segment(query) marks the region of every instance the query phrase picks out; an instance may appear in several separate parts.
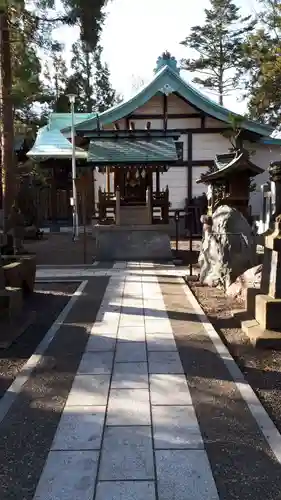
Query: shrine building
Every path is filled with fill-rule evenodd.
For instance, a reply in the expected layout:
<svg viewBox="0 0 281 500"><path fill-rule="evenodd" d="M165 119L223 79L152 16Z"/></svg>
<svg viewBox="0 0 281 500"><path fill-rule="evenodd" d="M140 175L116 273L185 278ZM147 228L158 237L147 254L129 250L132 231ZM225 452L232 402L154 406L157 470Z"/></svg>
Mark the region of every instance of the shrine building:
<svg viewBox="0 0 281 500"><path fill-rule="evenodd" d="M88 177L87 202L87 219L115 223L118 216L118 224L168 224L176 209L183 212L196 197L207 191L207 187L196 182L214 163L216 156L228 153L231 147L230 140L223 135L231 127L233 113L203 95L182 78L176 59L167 52L158 58L152 79L131 98L101 113L76 113L74 117L77 173L81 172ZM41 219L48 223L71 224L72 210L70 203L72 187L71 160L72 154L70 113L52 113L46 126L40 129L32 149L27 153L30 158L40 163L47 176L47 187L39 192ZM252 152L252 162L263 170L254 180L258 186L267 180L267 168L271 162L280 158L281 140L274 137L274 129L257 121L244 120L241 125L240 146ZM258 188L250 197L251 213L258 215L261 209L261 194Z"/></svg>

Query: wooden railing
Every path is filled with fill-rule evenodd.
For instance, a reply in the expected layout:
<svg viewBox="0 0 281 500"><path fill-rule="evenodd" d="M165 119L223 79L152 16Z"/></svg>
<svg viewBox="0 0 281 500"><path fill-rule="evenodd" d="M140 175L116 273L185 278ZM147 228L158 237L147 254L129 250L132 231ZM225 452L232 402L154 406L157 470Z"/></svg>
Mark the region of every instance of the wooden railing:
<svg viewBox="0 0 281 500"><path fill-rule="evenodd" d="M161 217L160 222L167 224L169 223L169 205L170 207L169 198L169 190L167 185L166 189L161 191L155 192L152 193L152 214L155 207L155 209L160 209ZM154 218L152 222L155 222Z"/></svg>
<svg viewBox="0 0 281 500"><path fill-rule="evenodd" d="M160 223L169 224L169 191L168 186L164 190L156 192L151 192L149 189L148 191L150 198L149 202L146 203L150 206L151 214L151 219L152 223ZM100 188L98 192L98 217L100 222L104 222L109 219L108 212L114 213L115 219L116 221L116 193L104 191ZM160 209L160 220L153 219L153 213L154 209Z"/></svg>

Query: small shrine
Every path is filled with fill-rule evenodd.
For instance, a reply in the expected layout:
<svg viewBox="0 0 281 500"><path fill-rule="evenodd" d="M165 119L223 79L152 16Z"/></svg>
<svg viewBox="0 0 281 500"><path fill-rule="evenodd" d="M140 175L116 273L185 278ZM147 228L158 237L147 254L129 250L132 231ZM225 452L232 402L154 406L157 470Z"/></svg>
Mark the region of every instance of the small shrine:
<svg viewBox="0 0 281 500"><path fill-rule="evenodd" d="M249 203L251 179L257 175L262 173L264 170L250 161L250 152L240 149L233 152L217 155L214 161L212 172L202 175L196 183L203 183L208 185L208 215L212 215L217 208L222 205L227 205L238 210L248 219L250 215L249 212Z"/></svg>

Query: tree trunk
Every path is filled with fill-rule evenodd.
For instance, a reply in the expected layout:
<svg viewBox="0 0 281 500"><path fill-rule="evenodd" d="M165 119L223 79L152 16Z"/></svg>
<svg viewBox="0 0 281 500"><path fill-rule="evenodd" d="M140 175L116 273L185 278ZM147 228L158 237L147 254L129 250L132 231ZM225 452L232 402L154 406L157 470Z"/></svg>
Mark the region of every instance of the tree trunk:
<svg viewBox="0 0 281 500"><path fill-rule="evenodd" d="M86 49L84 52L85 56L86 68L86 93L85 91L86 97L86 109L87 113L91 113L93 111L92 100L92 93L91 84L92 70L90 62L90 57L89 50Z"/></svg>
<svg viewBox="0 0 281 500"><path fill-rule="evenodd" d="M224 57L224 52L222 34L222 22L220 25L220 32L219 51L220 62L219 73L219 79L218 83L219 97L219 104L223 107L224 87L224 69L223 65Z"/></svg>
<svg viewBox="0 0 281 500"><path fill-rule="evenodd" d="M2 207L4 211L4 232L7 233L7 220L10 214L15 198L16 189L14 147L14 134L12 93L12 75L11 62L10 37L8 15L7 11L0 11L0 105L2 121L1 138L2 193L3 199Z"/></svg>

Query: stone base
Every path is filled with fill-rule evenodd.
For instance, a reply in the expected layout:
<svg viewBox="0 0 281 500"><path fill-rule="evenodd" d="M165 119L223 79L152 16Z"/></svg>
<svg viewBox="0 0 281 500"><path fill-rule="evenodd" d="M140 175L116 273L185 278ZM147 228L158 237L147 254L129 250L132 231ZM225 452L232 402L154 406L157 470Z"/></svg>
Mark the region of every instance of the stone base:
<svg viewBox="0 0 281 500"><path fill-rule="evenodd" d="M35 322L36 318L36 313L37 312L33 311L26 313L23 310L22 314L18 315L14 318L10 318L8 317L4 318L0 318L0 349L8 349L14 341L15 342L27 329L27 328Z"/></svg>
<svg viewBox="0 0 281 500"><path fill-rule="evenodd" d="M261 294L262 293L260 288L249 287L246 291L245 296L245 308L248 313L251 317L255 317L256 299L257 295Z"/></svg>
<svg viewBox="0 0 281 500"><path fill-rule="evenodd" d="M11 318L16 316L20 314L22 310L23 304L23 299L22 292L21 288L15 287L6 287L5 289L0 291L0 307L2 311L6 311L8 316Z"/></svg>
<svg viewBox="0 0 281 500"><path fill-rule="evenodd" d="M172 253L169 234L168 235L169 225L126 226L106 225L97 225L93 227L93 235L96 240L96 259L100 261L112 261L129 260L167 261L172 260Z"/></svg>
<svg viewBox="0 0 281 500"><path fill-rule="evenodd" d="M281 331L281 316L280 312L281 304L281 299L276 299L271 297L267 295L260 294L255 297L255 318L259 324L262 329L266 330Z"/></svg>
<svg viewBox="0 0 281 500"><path fill-rule="evenodd" d="M261 328L260 324L255 320L246 320L241 322L242 331L246 334L250 341L253 346L259 348L268 349L281 350L281 332L274 331Z"/></svg>

